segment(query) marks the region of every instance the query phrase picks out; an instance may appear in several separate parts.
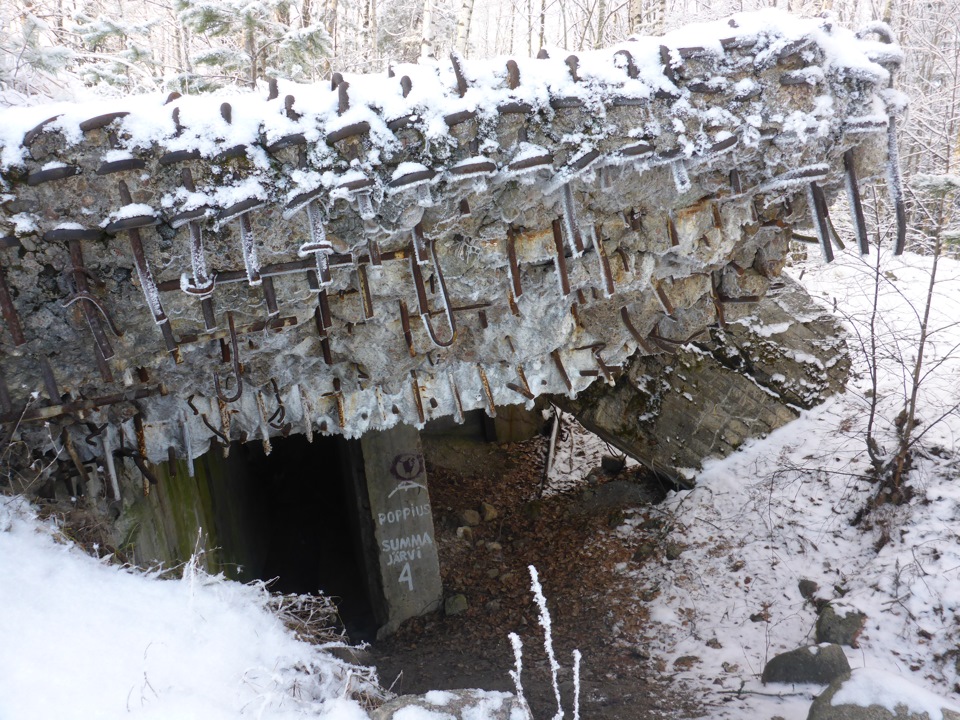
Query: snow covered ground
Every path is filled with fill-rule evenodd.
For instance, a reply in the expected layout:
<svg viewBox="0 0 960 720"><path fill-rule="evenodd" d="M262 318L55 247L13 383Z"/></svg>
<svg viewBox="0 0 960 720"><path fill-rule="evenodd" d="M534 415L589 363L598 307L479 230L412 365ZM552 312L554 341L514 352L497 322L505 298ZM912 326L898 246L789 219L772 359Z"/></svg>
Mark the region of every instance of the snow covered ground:
<svg viewBox="0 0 960 720"><path fill-rule="evenodd" d="M9 720L146 718L215 720L247 717L278 720L306 716L328 720L359 720L367 716L348 694L367 685L367 676L317 646L297 640L265 606L268 595L261 587L243 585L207 575L187 564L180 579L162 580L155 574L135 572L89 557L60 535L52 524L38 521L31 507L20 499L0 496L0 719Z"/></svg>
<svg viewBox="0 0 960 720"><path fill-rule="evenodd" d="M623 580L650 604L654 623L646 638L610 638L640 644L708 704L709 718L804 718L818 687L761 686L758 678L766 659L812 641L816 611L800 594L796 582L806 578L819 584L817 596L863 612L869 617L858 649L846 649L851 667L889 672L946 698L957 690L960 650L960 489L954 448L960 417L948 411L958 400L958 362L952 352L960 340L960 262L942 261L930 361L939 363L927 380L921 403L924 456L918 458L909 480L916 493L904 506L885 506L851 525L877 489L868 481L864 434L870 378L860 355L851 389L765 439L752 442L727 459L707 461L694 490L672 494L658 509L673 522L672 539L687 547L677 560L622 566ZM298 641L267 608L264 590L203 575L190 565L174 580L120 568L83 555L19 499L2 497L0 511L0 720L82 717L87 718L288 718L308 716L334 720L358 720L363 710L347 696L365 677L319 647ZM886 340L878 386L882 418L880 440L892 448L892 418L899 412L904 390L904 359L911 360L930 259L911 255L881 258L880 329ZM870 259L843 253L833 265L806 264L803 283L862 330L872 299ZM874 698L889 681L868 672L859 684L860 698ZM591 448L568 440L585 473L605 447ZM640 531L631 513L615 533L625 535Z"/></svg>
<svg viewBox="0 0 960 720"><path fill-rule="evenodd" d="M768 437L751 442L726 460L707 460L693 491L673 493L660 508L675 523L670 539L688 546L678 560L623 570L625 580L636 584L638 594L658 590L653 606L654 629L641 642L708 703L710 718L804 718L819 687L762 686L758 679L767 659L813 641L816 609L800 595L797 582L806 578L820 585L816 597L864 612L869 617L857 649L845 648L851 666L891 672L947 698L959 689L957 662L960 657L960 489L955 448L960 419L953 407L960 399L960 358L955 350L960 339L960 263L942 260L931 326L937 329L926 367L936 369L926 376L919 406L924 454L916 459L909 481L916 495L902 506L886 505L852 524L878 488L868 480L865 432L871 383L864 356L854 348L856 378L844 395L836 397ZM908 254L901 258L882 256L877 328L883 342L877 390L880 407L879 443L893 449L893 419L902 407L909 367L913 360L931 259ZM873 297L871 258L843 252L832 266L809 262L804 269L803 283L847 319L855 338L864 335ZM615 532L634 533L639 520L629 520Z"/></svg>

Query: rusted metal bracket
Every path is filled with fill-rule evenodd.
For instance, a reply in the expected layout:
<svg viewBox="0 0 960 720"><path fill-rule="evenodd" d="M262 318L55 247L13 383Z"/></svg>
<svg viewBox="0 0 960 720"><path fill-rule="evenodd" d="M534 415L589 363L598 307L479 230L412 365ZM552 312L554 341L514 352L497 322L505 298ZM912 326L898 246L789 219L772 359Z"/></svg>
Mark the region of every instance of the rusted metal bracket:
<svg viewBox="0 0 960 720"><path fill-rule="evenodd" d="M436 276L443 305L443 312L446 318L450 334L448 339L442 340L438 337L433 327L429 305L421 268L416 255L417 240L415 236L413 243L415 251L411 258L411 270L415 284L421 318L431 340L437 347L450 347L456 339L457 331L456 324L441 266L437 257L435 241L431 240L426 241L435 270ZM412 350L412 342L407 345Z"/></svg>
<svg viewBox="0 0 960 720"><path fill-rule="evenodd" d="M243 391L242 374L242 370L239 358L237 336L233 312L229 310L227 314L230 336L230 340L232 352L231 359L237 386L235 393L231 396L227 396L223 393L218 372L214 371L214 381L217 397L225 403L232 403L240 399Z"/></svg>

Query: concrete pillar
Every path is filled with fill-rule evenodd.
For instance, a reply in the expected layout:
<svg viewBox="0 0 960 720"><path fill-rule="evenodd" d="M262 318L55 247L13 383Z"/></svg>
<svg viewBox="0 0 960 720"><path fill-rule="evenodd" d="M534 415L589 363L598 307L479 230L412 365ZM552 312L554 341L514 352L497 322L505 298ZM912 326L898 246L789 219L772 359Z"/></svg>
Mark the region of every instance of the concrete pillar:
<svg viewBox="0 0 960 720"><path fill-rule="evenodd" d="M437 609L443 599L433 521L419 433L409 425L399 425L388 430L368 432L360 439L369 508L373 523L386 620L377 635L382 636L392 633L405 620Z"/></svg>

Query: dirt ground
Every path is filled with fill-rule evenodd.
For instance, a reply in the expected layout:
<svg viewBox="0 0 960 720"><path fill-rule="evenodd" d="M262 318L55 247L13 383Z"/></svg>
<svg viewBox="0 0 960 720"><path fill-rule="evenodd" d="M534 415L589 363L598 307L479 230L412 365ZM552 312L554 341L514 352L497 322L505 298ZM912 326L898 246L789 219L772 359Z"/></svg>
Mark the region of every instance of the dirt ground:
<svg viewBox="0 0 960 720"><path fill-rule="evenodd" d="M536 717L552 717L557 708L537 610L530 589L529 564L537 568L551 615L556 657L561 666L560 689L567 717L573 716L572 651L581 651L581 718L619 720L672 717L691 718L701 714L695 699L671 682L670 668L660 667L633 638L642 637L648 614L636 587L630 586L620 571L659 553L656 542L667 521L654 507L664 490L637 468L607 474L598 468L577 490L566 494L537 498L547 445L543 437L511 445L498 445L468 438L423 436L445 598L463 593L469 606L463 613L447 617L442 611L406 622L394 637L373 645L369 662L377 666L382 683L400 695L466 687L514 691L509 672L515 664L507 633L516 632L524 642L522 685ZM475 527L464 536L463 510L480 510L483 502L494 506L498 516ZM638 515L649 532L647 541L615 533L625 517ZM656 587L640 591L654 594Z"/></svg>

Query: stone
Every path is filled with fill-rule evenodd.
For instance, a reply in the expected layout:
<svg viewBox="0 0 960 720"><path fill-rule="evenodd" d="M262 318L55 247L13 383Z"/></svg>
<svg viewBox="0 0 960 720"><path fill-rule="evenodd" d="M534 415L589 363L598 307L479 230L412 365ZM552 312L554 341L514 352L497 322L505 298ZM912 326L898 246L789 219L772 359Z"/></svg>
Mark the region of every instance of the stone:
<svg viewBox="0 0 960 720"><path fill-rule="evenodd" d="M681 554L685 551L686 547L681 544L673 542L667 542L665 549L665 556L670 561L674 561L680 558Z"/></svg>
<svg viewBox="0 0 960 720"><path fill-rule="evenodd" d="M480 516L484 522L489 522L497 518L499 514L496 508L491 503L483 502L480 507Z"/></svg>
<svg viewBox="0 0 960 720"><path fill-rule="evenodd" d="M706 641L706 646L715 649L722 649L722 645L719 640L715 636Z"/></svg>
<svg viewBox="0 0 960 720"><path fill-rule="evenodd" d="M468 509L461 512L461 518L466 525L473 527L478 526L481 522L480 514L476 510Z"/></svg>
<svg viewBox="0 0 960 720"><path fill-rule="evenodd" d="M655 551L655 547L652 543L644 542L639 545L633 556L633 560L636 562L642 562L653 555Z"/></svg>
<svg viewBox="0 0 960 720"><path fill-rule="evenodd" d="M502 550L502 546L501 543L493 541L495 542L487 542L486 545L487 550L493 552L498 552Z"/></svg>
<svg viewBox="0 0 960 720"><path fill-rule="evenodd" d="M826 690L813 701L806 720L932 720L929 710L938 715L937 710L941 711L943 720L960 720L960 712L955 711L956 705L913 684L901 676L867 668L859 668L849 675L835 679ZM862 698L883 698L883 704L860 705Z"/></svg>
<svg viewBox="0 0 960 720"><path fill-rule="evenodd" d="M492 568L488 570L487 569L486 574L488 578L493 579L497 578L500 574L500 571L496 568Z"/></svg>
<svg viewBox="0 0 960 720"><path fill-rule="evenodd" d="M390 720L415 717L441 720L469 720L479 718L486 720L511 720L515 713L521 717L521 707L512 693L471 689L458 689L460 690L431 691L423 695L411 696L401 696L387 702L370 714L371 720Z"/></svg>
<svg viewBox="0 0 960 720"><path fill-rule="evenodd" d="M444 603L444 611L447 616L455 616L466 612L469 606L466 596L462 594L456 594L447 598Z"/></svg>
<svg viewBox="0 0 960 720"><path fill-rule="evenodd" d="M500 580L502 584L506 584L513 580L515 573L510 572L500 575Z"/></svg>
<svg viewBox="0 0 960 720"><path fill-rule="evenodd" d="M816 642L821 643L834 643L851 647L859 647L857 640L866 623L866 615L858 611L828 603L821 611L816 622Z"/></svg>
<svg viewBox="0 0 960 720"><path fill-rule="evenodd" d="M622 456L604 455L601 460L601 467L603 471L611 475L616 474L623 470L626 465L626 456Z"/></svg>
<svg viewBox="0 0 960 720"><path fill-rule="evenodd" d="M799 580L798 585L799 592L804 599L812 601L816 593L819 589L819 584L806 578Z"/></svg>
<svg viewBox="0 0 960 720"><path fill-rule="evenodd" d="M777 655L766 664L762 676L762 683L805 683L828 684L838 678L850 674L850 666L841 647L836 644L822 644L799 648Z"/></svg>
<svg viewBox="0 0 960 720"><path fill-rule="evenodd" d="M572 400L561 396L555 401L585 427L616 448L680 487L692 487L692 477L704 457L729 455L748 438L761 437L797 418L799 408L811 408L842 389L851 368L844 329L826 309L820 309L801 285L782 277L783 287L770 290L760 302L749 306L750 322L743 324L731 322L732 305L727 305L727 328L706 338L695 351L681 348L673 355L634 355L613 387L596 383ZM762 286L769 282L750 269L738 283L748 278ZM685 281L682 288L671 288L695 294L700 291ZM658 326L661 336L668 331L665 323ZM817 362L803 361L814 356Z"/></svg>
<svg viewBox="0 0 960 720"><path fill-rule="evenodd" d="M465 540L470 543L472 543L474 539L474 532L472 527L468 526L462 526L457 528L456 533L458 538Z"/></svg>

